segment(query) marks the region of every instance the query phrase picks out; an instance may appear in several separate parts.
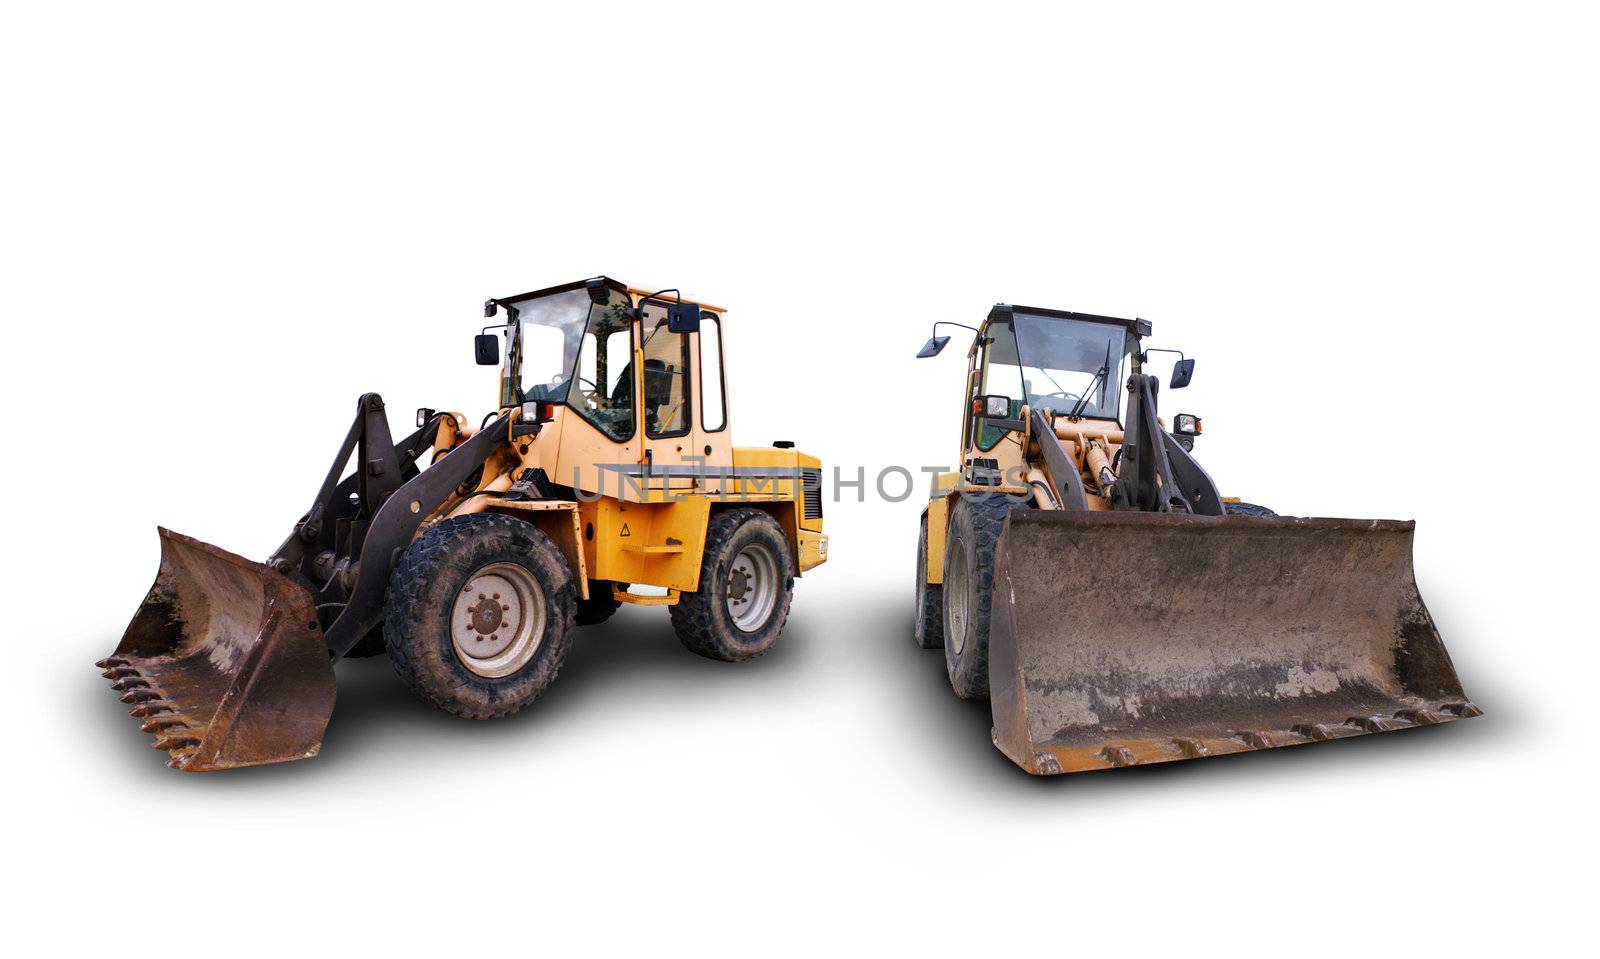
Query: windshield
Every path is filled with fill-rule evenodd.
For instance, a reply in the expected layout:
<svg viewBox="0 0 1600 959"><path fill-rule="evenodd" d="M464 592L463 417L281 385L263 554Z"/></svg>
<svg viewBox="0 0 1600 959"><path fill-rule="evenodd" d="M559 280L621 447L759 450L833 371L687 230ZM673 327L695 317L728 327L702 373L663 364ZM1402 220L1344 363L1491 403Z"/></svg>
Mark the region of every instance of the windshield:
<svg viewBox="0 0 1600 959"><path fill-rule="evenodd" d="M1049 408L1059 415L1077 410L1078 415L1118 420L1128 354L1137 350L1137 338L1125 327L1113 324L1017 313L1010 324L1000 320L990 324L983 392L1024 398L1031 409Z"/></svg>
<svg viewBox="0 0 1600 959"><path fill-rule="evenodd" d="M512 334L515 338L507 351L502 406L509 406L524 402L562 402L567 399L585 330L593 324L615 326L625 331L629 325L625 312L630 304L626 295L612 289L607 304L594 304L586 288L578 289L505 302L513 322Z"/></svg>

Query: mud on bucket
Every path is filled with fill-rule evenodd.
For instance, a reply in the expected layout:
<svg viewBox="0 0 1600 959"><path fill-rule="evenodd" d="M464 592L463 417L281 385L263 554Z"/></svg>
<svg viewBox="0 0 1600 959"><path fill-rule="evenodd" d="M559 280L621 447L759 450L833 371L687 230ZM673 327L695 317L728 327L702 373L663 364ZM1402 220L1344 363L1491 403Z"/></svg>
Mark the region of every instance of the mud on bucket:
<svg viewBox="0 0 1600 959"><path fill-rule="evenodd" d="M1465 698L1447 652L1416 588L1412 566L1413 523L1382 520L1019 511L1011 513L997 548L990 644L990 678L995 744L1020 766L1039 775L1211 756L1342 738L1479 715Z"/></svg>
<svg viewBox="0 0 1600 959"><path fill-rule="evenodd" d="M159 747L170 754L169 765L189 771L205 771L296 760L316 755L335 703L335 676L309 591L280 573L201 541L160 528L162 553L158 576L113 654L96 664Z"/></svg>

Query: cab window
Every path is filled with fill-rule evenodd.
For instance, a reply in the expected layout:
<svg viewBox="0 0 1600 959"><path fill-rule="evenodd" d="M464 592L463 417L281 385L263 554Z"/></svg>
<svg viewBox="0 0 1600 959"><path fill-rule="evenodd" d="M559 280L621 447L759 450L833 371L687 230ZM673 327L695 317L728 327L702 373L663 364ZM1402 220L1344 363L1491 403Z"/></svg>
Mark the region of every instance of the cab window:
<svg viewBox="0 0 1600 959"><path fill-rule="evenodd" d="M568 396L569 404L610 438L619 442L631 438L635 430L632 372L632 324L622 303L614 303L606 308L595 310L581 341L573 387Z"/></svg>
<svg viewBox="0 0 1600 959"><path fill-rule="evenodd" d="M647 436L653 438L680 436L689 432L690 414L689 333L672 333L668 327L666 305L648 301L644 306L642 328L644 400L642 405Z"/></svg>
<svg viewBox="0 0 1600 959"><path fill-rule="evenodd" d="M991 322L986 330L987 338L982 352L979 384L975 395L1001 395L1010 398L1010 418L1018 418L1026 399L1021 367L1018 357L1015 330L1010 322ZM1006 435L1006 431L993 426L988 419L974 416L973 442L980 450L989 451Z"/></svg>
<svg viewBox="0 0 1600 959"><path fill-rule="evenodd" d="M715 313L703 312L701 316L700 339L700 356L701 426L705 432L718 432L726 427L726 415L720 334L720 321Z"/></svg>

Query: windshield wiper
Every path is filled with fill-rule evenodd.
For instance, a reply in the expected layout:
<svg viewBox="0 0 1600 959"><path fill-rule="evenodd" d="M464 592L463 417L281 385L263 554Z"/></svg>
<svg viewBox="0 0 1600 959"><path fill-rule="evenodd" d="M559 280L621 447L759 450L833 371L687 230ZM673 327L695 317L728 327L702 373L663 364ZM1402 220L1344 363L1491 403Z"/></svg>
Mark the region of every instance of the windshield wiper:
<svg viewBox="0 0 1600 959"><path fill-rule="evenodd" d="M1108 341L1106 355L1104 363L1091 380L1072 412L1068 414L1069 419L1079 415L1093 393L1097 383L1104 385L1103 381L1108 376L1112 357L1113 342Z"/></svg>
<svg viewBox="0 0 1600 959"><path fill-rule="evenodd" d="M1096 372L1075 406L1067 415L1068 419L1077 417L1086 405L1096 386L1109 372L1109 364L1103 366Z"/></svg>

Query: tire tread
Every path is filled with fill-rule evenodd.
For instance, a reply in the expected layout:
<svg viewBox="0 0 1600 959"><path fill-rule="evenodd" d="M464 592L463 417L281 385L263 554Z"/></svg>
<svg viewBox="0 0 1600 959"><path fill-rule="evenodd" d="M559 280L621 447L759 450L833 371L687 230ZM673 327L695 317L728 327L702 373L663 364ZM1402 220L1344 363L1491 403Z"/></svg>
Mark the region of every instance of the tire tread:
<svg viewBox="0 0 1600 959"><path fill-rule="evenodd" d="M529 704L556 678L572 639L576 602L571 577L559 593L546 596L547 619L545 641L557 644L550 654L553 664L546 679L532 695L506 697L497 705L486 708L473 706L448 693L464 682L437 673L415 655L419 645L431 639L418 633L426 631L427 603L424 593L437 573L464 541L502 532L530 538L535 561L556 562L565 570L567 562L547 536L531 524L499 514L479 513L446 520L431 527L404 552L391 579L385 603L384 626L388 654L395 672L420 698L442 710L461 717L484 720L512 715Z"/></svg>
<svg viewBox="0 0 1600 959"><path fill-rule="evenodd" d="M730 541L749 523L769 524L779 541L787 545L786 537L771 515L760 509L740 508L712 514L708 525L697 592L681 594L680 601L668 608L674 630L684 646L699 656L726 661L743 661L764 655L771 648L771 642L752 652L733 643L725 636L722 621L727 618L723 595L715 588L718 569L722 563ZM791 605L794 574L788 551L779 552L781 587L777 604L763 630L770 629L774 639L781 632Z"/></svg>
<svg viewBox="0 0 1600 959"><path fill-rule="evenodd" d="M952 509L947 551L957 544L958 513L965 512L970 518L973 540L968 574L973 584L974 595L970 636L959 658L954 655L947 641L945 645L948 670L952 687L959 697L966 699L986 699L990 693L987 666L989 629L993 600L994 559L998 538L1003 530L1006 517L1012 510L1029 508L1028 504L1002 495L963 495Z"/></svg>

